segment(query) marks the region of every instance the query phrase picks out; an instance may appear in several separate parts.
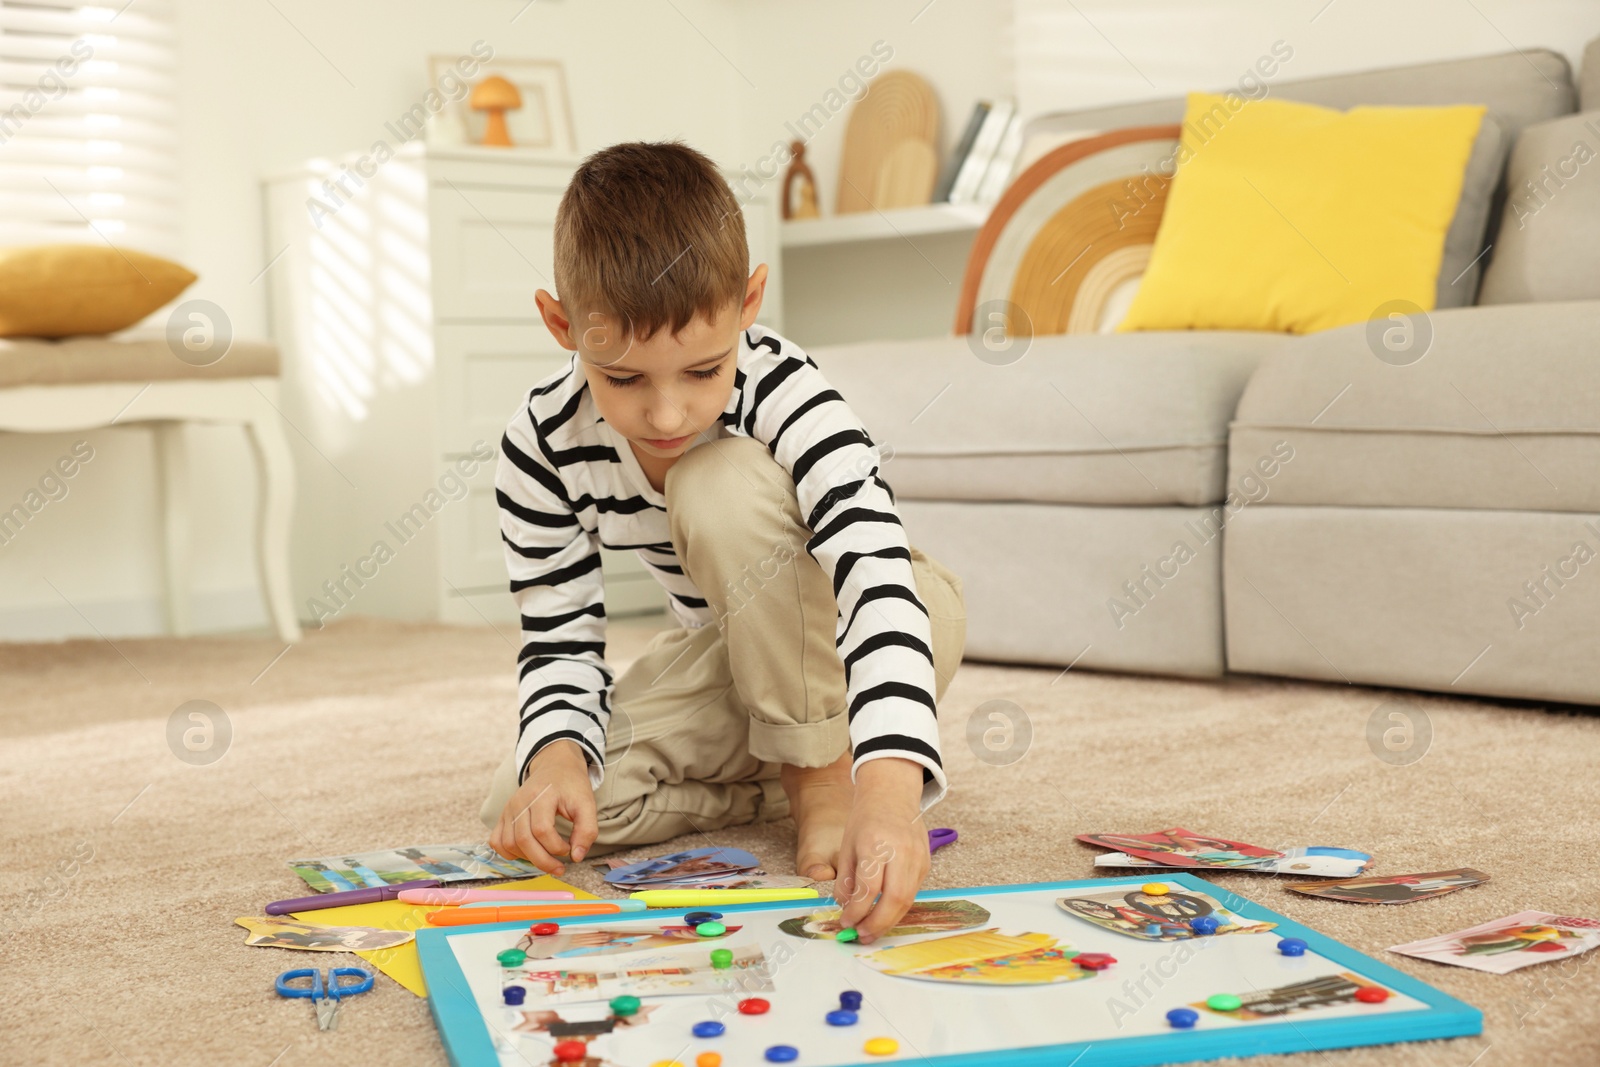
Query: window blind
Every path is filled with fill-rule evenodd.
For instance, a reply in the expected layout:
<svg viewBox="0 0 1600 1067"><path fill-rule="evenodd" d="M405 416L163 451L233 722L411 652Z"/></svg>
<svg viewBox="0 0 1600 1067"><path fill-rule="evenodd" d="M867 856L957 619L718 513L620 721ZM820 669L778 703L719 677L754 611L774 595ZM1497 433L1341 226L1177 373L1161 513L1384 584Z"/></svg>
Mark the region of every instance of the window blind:
<svg viewBox="0 0 1600 1067"><path fill-rule="evenodd" d="M171 8L165 0L93 6L67 0L0 0L0 246L59 242L104 243L169 256L177 254L179 233L176 109L175 46Z"/></svg>

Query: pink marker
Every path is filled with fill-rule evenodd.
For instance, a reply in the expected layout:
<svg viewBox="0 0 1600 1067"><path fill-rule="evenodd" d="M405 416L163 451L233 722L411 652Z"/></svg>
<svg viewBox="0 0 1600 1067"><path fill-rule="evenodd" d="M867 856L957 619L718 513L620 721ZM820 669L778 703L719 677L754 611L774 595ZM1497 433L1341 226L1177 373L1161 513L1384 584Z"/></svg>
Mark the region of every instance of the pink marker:
<svg viewBox="0 0 1600 1067"><path fill-rule="evenodd" d="M520 901L572 901L575 895L570 891L536 890L496 890L440 887L436 888L401 889L397 898L404 903L420 905L443 906L490 901L510 904Z"/></svg>

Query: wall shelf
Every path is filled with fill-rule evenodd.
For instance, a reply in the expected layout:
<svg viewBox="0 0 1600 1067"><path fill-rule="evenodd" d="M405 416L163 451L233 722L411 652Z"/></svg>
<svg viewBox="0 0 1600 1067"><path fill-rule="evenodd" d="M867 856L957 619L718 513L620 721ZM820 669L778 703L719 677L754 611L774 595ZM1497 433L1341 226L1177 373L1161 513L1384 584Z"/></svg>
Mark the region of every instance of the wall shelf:
<svg viewBox="0 0 1600 1067"><path fill-rule="evenodd" d="M992 209L992 204L960 204L939 203L882 211L870 211L810 219L792 219L781 222L781 244L783 248L826 246L889 238L976 231L981 227Z"/></svg>

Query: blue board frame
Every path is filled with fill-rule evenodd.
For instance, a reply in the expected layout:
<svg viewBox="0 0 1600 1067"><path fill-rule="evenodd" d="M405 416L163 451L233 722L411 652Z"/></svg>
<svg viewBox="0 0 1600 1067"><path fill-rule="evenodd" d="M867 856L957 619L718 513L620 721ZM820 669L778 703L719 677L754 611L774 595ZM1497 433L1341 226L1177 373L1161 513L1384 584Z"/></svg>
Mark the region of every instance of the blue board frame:
<svg viewBox="0 0 1600 1067"><path fill-rule="evenodd" d="M1426 1010L1387 1013L1379 1017L1316 1019L1235 1028L1180 1031L1154 1036L1122 1038L1110 1043L1077 1042L979 1053L918 1058L895 1058L895 1063L914 1062L932 1067L1059 1067L1066 1062L1078 1067L1146 1067L1235 1056L1314 1051L1481 1034L1481 1011L1346 945L1194 875L1162 869L1161 879L1219 897L1231 911L1250 919L1278 923L1277 935L1302 938L1311 950L1344 967L1428 1005ZM499 1067L498 1056L448 940L453 936L497 930L525 930L526 921L417 930L416 942L434 1019L453 1067ZM1051 890L1068 892L1101 889L1127 877L930 890L917 893L917 900ZM638 922L645 913L651 919L676 917L694 909L651 909L646 913L635 912L552 920L559 923ZM717 906L724 912L791 910L808 902L789 901ZM816 904L826 906L831 900L823 897Z"/></svg>

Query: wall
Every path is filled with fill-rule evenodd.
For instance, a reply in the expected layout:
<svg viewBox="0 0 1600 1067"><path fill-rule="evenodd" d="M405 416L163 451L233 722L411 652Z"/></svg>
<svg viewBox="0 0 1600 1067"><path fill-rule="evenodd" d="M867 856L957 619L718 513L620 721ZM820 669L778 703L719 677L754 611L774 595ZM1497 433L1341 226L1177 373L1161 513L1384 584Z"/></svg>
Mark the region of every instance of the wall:
<svg viewBox="0 0 1600 1067"><path fill-rule="evenodd" d="M1015 33L1010 42L1019 103L1029 113L1177 95L1196 88L1227 88L1280 38L1295 51L1280 75L1288 80L1543 46L1565 54L1576 72L1584 43L1600 34L1600 5L1590 0L1234 0L1073 0L1013 0Z"/></svg>
<svg viewBox="0 0 1600 1067"><path fill-rule="evenodd" d="M564 58L581 153L621 140L681 137L727 164L757 163L776 140L794 136L784 125L819 101L878 39L895 50L888 66L916 70L932 81L943 110L940 151L947 154L975 98L1015 92L1026 112L1156 96L1229 83L1277 38L1292 40L1294 77L1527 47L1552 46L1576 61L1583 43L1600 32L1600 6L1586 0L1378 2L1374 0L1074 0L821 0L801 6L776 0L532 0L341 0L275 0L274 4L176 0L180 55L184 259L201 277L187 294L221 304L240 335L260 335L268 317L261 275L274 253L262 241L261 176L305 161L366 146L420 96L426 54L459 54L481 37L502 54ZM127 427L91 434L0 438L0 506L17 501L79 436L89 439L96 456L12 544L0 547L0 639L160 633L158 517L149 434ZM202 631L264 625L253 565L254 484L244 441L229 429L191 429L195 621ZM918 296L915 313L932 319L959 282L963 245L906 243L839 260L839 285L890 279ZM846 111L839 111L807 147L826 211L834 202ZM882 324L885 337L915 326L910 312Z"/></svg>
<svg viewBox="0 0 1600 1067"><path fill-rule="evenodd" d="M261 178L313 158L366 148L423 93L427 54L460 54L481 38L499 54L563 58L581 153L621 140L682 137L717 158L737 155L741 82L722 56L740 51L735 5L722 0L607 0L603 5L566 0L340 0L276 0L272 4L177 0L184 230L181 259L201 276L182 298L205 298L223 307L239 336L264 336L268 315L262 274L276 250L264 248ZM0 639L161 633L159 524L152 447L146 430L121 428L78 435L0 438L0 501L16 502L78 437L88 438L96 457L73 478L68 495L44 508L11 544L0 547ZM189 430L195 508L192 555L195 625L202 631L265 626L265 612L257 594L253 557L255 484L243 435L221 427Z"/></svg>

